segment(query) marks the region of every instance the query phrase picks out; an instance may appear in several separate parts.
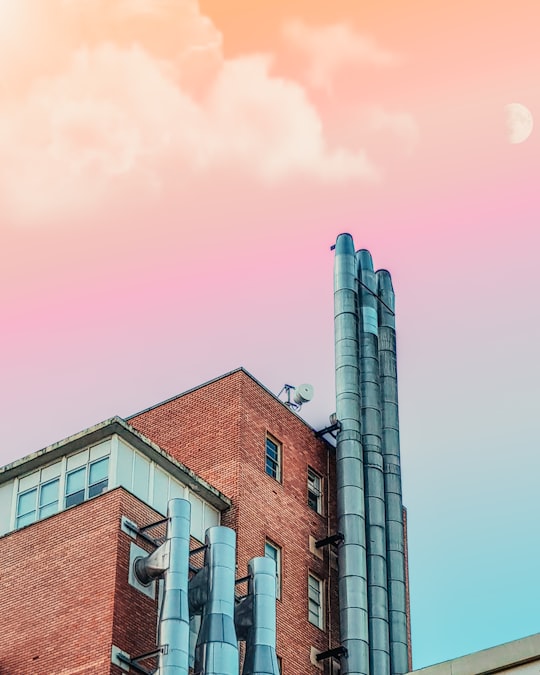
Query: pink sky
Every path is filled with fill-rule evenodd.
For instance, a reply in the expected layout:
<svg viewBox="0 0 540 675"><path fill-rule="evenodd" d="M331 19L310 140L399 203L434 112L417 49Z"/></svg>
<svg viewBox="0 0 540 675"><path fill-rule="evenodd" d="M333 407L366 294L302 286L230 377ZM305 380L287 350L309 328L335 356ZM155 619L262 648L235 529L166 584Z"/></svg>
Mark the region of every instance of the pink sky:
<svg viewBox="0 0 540 675"><path fill-rule="evenodd" d="M371 249L376 266L391 270L398 300L401 414L405 499L409 508L414 660L418 667L540 630L537 520L540 503L534 477L540 472L538 406L540 321L538 307L539 138L536 128L521 145L508 142L504 105L518 101L540 115L537 3L385 1L378 3L285 1L269 3L171 0L0 0L0 286L3 327L0 459L5 463L115 414L127 415L242 364L277 394L284 383L313 382L317 395L304 414L316 426L324 426L333 408L332 246L339 231L351 231L357 246Z"/></svg>

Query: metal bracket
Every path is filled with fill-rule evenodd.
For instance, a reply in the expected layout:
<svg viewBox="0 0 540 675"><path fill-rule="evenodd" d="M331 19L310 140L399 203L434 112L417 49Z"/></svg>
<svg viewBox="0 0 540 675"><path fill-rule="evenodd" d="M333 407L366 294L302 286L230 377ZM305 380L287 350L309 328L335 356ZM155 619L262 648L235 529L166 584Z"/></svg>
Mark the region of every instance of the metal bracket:
<svg viewBox="0 0 540 675"><path fill-rule="evenodd" d="M119 653L115 656L121 662L126 664L136 672L142 675L153 675L156 670L150 671L139 665L138 661L139 662L146 659L159 656L163 651L162 647L158 649L141 655L133 658L129 658L124 655L125 654Z"/></svg>
<svg viewBox="0 0 540 675"><path fill-rule="evenodd" d="M315 548L321 548L328 545L336 544L341 543L344 539L344 535L339 532L319 540L315 542Z"/></svg>
<svg viewBox="0 0 540 675"><path fill-rule="evenodd" d="M330 658L335 657L340 657L342 656L346 658L349 655L347 650L344 646L340 646L317 654L316 657L317 662Z"/></svg>
<svg viewBox="0 0 540 675"><path fill-rule="evenodd" d="M129 520L125 519L122 524L123 529L127 530L157 548L163 543L163 538L154 538L146 534L146 531L157 526L168 522L168 517L154 523L141 527L137 526Z"/></svg>
<svg viewBox="0 0 540 675"><path fill-rule="evenodd" d="M332 432L334 431L338 431L341 429L341 425L339 421L335 423L315 432L315 436L319 438L325 435L326 434L330 434L333 436Z"/></svg>

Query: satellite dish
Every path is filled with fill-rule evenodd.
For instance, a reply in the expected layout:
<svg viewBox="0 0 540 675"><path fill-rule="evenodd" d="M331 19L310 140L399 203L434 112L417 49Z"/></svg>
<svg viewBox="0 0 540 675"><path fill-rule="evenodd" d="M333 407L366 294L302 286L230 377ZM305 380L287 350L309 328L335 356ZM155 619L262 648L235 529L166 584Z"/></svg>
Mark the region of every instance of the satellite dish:
<svg viewBox="0 0 540 675"><path fill-rule="evenodd" d="M293 399L296 404L301 405L310 401L313 397L314 393L314 389L312 385L306 383L302 384L295 388L295 390Z"/></svg>

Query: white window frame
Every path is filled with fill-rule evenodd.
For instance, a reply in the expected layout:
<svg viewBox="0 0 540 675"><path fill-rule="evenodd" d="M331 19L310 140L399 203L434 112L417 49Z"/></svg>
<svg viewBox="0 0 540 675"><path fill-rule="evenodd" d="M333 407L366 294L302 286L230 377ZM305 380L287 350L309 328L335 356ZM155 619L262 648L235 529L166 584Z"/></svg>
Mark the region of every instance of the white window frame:
<svg viewBox="0 0 540 675"><path fill-rule="evenodd" d="M265 541L265 548L264 555L276 561L276 598L281 600L282 590L281 586L282 584L282 548L274 542L267 538ZM275 552L275 556L267 554L268 548Z"/></svg>
<svg viewBox="0 0 540 675"><path fill-rule="evenodd" d="M269 433L267 433L265 437L265 473L278 482L282 482L282 443ZM269 444L275 446L277 458L272 457L269 453ZM270 472L269 470L269 466L273 468Z"/></svg>
<svg viewBox="0 0 540 675"><path fill-rule="evenodd" d="M101 494L109 489L111 478L111 466L110 455L104 455L103 457L99 457L92 460L88 459L87 462L78 467L68 470L66 468L63 500L63 509L70 508ZM67 494L68 478L71 474L84 469L85 473L84 492L82 500L68 506L67 505L67 499L69 495ZM90 471L92 466L107 459L107 471L106 478L90 485ZM103 482L106 482L105 488L95 495L90 496L90 488L94 485L98 485Z"/></svg>
<svg viewBox="0 0 540 675"><path fill-rule="evenodd" d="M308 595L308 621L322 630L324 630L325 623L324 608L325 604L324 599L324 595L325 585L323 580L311 572L309 572L308 575L307 585ZM313 607L317 608L317 611L314 611Z"/></svg>
<svg viewBox="0 0 540 675"><path fill-rule="evenodd" d="M323 515L323 477L316 471L312 467L308 466L307 477L307 501L309 508L319 514ZM310 496L314 497L316 501L315 509L310 502Z"/></svg>

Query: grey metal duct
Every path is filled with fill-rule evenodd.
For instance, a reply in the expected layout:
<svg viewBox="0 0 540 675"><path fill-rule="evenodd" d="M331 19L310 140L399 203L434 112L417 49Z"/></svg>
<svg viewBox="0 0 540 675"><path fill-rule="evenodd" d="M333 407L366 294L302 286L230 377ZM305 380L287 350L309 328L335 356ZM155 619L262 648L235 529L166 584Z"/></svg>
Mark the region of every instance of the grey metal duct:
<svg viewBox="0 0 540 675"><path fill-rule="evenodd" d="M158 631L158 644L161 650L157 675L188 675L189 665L189 623L188 590L190 520L190 502L182 499L173 499L168 502L168 519L166 540L158 549L148 556L137 560L135 566L136 575L143 584L162 576L164 580L163 596Z"/></svg>
<svg viewBox="0 0 540 675"><path fill-rule="evenodd" d="M389 637L386 544L385 490L383 464L379 377L378 312L377 286L371 254L366 250L361 250L356 253L358 284L358 295L360 303L360 378L362 441L364 462L365 507L367 550L367 575L370 651L370 670L377 675L390 675L390 642Z"/></svg>
<svg viewBox="0 0 540 675"><path fill-rule="evenodd" d="M248 584L248 594L242 601L248 611L242 612L242 608L236 615L242 617L239 622L243 624L242 628L237 633L245 632L246 648L242 675L280 675L279 667L276 654L276 566L275 561L267 557L258 557L251 560L248 564L249 579Z"/></svg>
<svg viewBox="0 0 540 675"><path fill-rule="evenodd" d="M352 237L348 234L340 234L336 240L334 274L336 412L340 427L336 443L336 468L338 528L345 538L339 549L339 580L340 636L342 645L347 649L348 656L341 659L341 672L345 675L369 675L369 649L364 495L363 456L361 433L361 416L359 382L358 303L355 252Z"/></svg>
<svg viewBox="0 0 540 675"><path fill-rule="evenodd" d="M208 596L203 608L201 625L195 651L195 673L201 673L205 675L239 675L239 658L237 640L234 623L235 568L236 558L236 533L229 528L217 526L209 528L206 532L205 543L207 547L205 554L205 566L207 574Z"/></svg>
<svg viewBox="0 0 540 675"><path fill-rule="evenodd" d="M381 301L378 308L379 324L379 363L381 394L382 423L386 516L387 572L388 578L390 642L392 675L399 675L408 672L408 652L404 542L403 512L401 478L398 405L395 317L395 298L390 274L385 270L379 270L376 274L378 294Z"/></svg>

